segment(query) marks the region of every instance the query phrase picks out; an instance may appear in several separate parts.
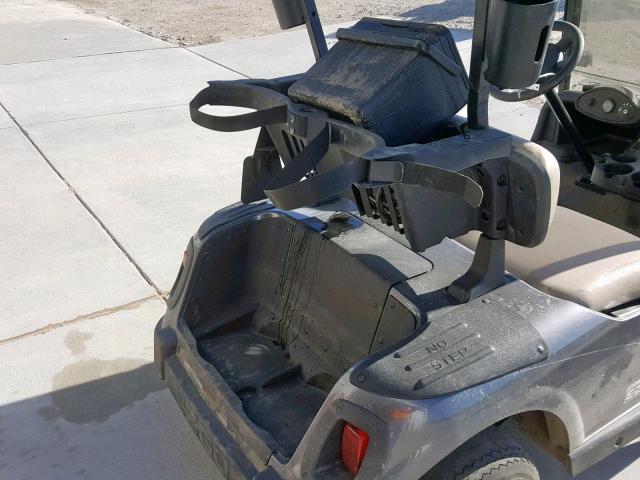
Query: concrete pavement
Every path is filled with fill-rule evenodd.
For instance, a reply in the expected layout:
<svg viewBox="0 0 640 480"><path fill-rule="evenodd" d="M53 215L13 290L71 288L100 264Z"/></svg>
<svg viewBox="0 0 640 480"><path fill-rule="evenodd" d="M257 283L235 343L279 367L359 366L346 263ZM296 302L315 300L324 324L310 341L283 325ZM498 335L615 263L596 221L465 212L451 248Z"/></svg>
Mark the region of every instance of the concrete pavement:
<svg viewBox="0 0 640 480"><path fill-rule="evenodd" d="M8 114L2 109L0 109L0 129L9 128L14 126L14 124L11 120Z"/></svg>
<svg viewBox="0 0 640 480"><path fill-rule="evenodd" d="M3 373L0 394L0 479L134 478L139 479L221 479L167 391L157 380L152 365L152 329L164 310L162 297L170 288L188 239L205 217L239 198L242 159L252 150L256 132L218 134L193 125L185 104L208 80L291 74L306 68L314 61L304 31L187 49L177 48L104 19L85 15L62 4L37 0L0 2L0 206L4 213L0 218L1 311L0 326L0 363ZM586 474L579 480L631 480L639 477L638 448L632 445ZM530 135L538 110L529 106L495 105L492 115L498 125L524 136ZM455 32L463 56L469 59L469 31ZM335 27L327 30L331 41Z"/></svg>
<svg viewBox="0 0 640 480"><path fill-rule="evenodd" d="M78 56L98 55L124 51L145 50L156 48L169 48L170 44L145 35L104 19L83 14L71 8L64 8L59 2L29 1L20 2L11 0L1 2L2 14L0 18L0 64L22 63Z"/></svg>
<svg viewBox="0 0 640 480"><path fill-rule="evenodd" d="M0 340L14 337L83 315L135 301L156 294L102 230L17 127L0 130L0 143L2 147L2 160L0 164L0 176L5 180L0 191L0 205L4 213L0 218L2 237L0 260L4 273L0 278L0 288L4 293L2 303L2 321L0 325Z"/></svg>

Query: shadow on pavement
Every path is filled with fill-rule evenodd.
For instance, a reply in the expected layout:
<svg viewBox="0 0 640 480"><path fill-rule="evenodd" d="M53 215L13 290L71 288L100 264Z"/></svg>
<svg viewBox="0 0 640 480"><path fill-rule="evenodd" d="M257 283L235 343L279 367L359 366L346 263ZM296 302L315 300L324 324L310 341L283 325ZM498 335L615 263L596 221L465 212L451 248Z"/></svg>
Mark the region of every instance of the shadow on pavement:
<svg viewBox="0 0 640 480"><path fill-rule="evenodd" d="M86 368L102 378L83 382L82 372L69 370L64 373L69 377L77 376L78 384L56 390L54 378L52 385L52 392L0 406L0 479L100 479L129 478L138 480L203 479L216 480L222 478L190 429L170 394L158 377L153 364L140 364L127 371L108 376L109 368L124 368L124 360L114 366L94 363Z"/></svg>
<svg viewBox="0 0 640 480"><path fill-rule="evenodd" d="M611 478L620 473L640 458L640 441L629 445L623 448L585 472L575 477L574 480L606 480ZM628 478L635 479L639 477L628 472Z"/></svg>

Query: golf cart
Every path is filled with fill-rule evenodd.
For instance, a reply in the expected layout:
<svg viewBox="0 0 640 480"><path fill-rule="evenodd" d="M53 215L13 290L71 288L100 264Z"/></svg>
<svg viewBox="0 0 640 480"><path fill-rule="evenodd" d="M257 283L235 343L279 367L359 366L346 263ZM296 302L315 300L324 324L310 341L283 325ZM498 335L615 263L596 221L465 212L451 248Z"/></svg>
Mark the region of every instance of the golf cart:
<svg viewBox="0 0 640 480"><path fill-rule="evenodd" d="M189 242L164 315L155 330L155 362L190 424L226 479L540 480L540 452L574 476L640 436L640 203L640 106L636 30L622 35L622 23L635 28L640 8L631 1L609 4L604 16L598 0L567 0L564 20L556 20L557 0L477 0L468 76L450 31L440 25L368 18L337 32L337 43L328 51L313 0L272 0L282 28L306 24L317 61L307 73L279 79L211 82L190 104L192 118L198 125L223 132L260 128L254 153L243 161L242 202L219 211L205 221ZM489 126L489 96L512 103L546 97L532 141L518 138ZM250 112L220 117L210 106L249 108ZM604 45L619 34L624 41ZM620 25L610 19L620 10ZM602 39L590 48L591 35Z"/></svg>

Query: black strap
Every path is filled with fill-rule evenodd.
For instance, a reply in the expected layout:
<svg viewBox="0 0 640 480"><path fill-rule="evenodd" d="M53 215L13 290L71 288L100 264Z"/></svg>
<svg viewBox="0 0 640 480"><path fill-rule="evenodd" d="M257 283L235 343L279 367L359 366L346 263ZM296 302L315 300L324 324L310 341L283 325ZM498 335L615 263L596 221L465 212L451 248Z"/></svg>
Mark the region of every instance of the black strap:
<svg viewBox="0 0 640 480"><path fill-rule="evenodd" d="M228 132L242 131L274 124L288 123L288 105L285 101L280 105L260 110L260 104L267 101L271 103L277 102L273 92L258 86L231 82L213 82L194 97L189 105L192 120L200 126L217 131ZM301 178L313 171L328 151L330 140L330 132L328 123L325 124L317 136L296 156L289 161L266 185L265 193L278 208L287 209L298 208L305 205L312 205L326 198L316 195L317 201L312 200L304 181L300 182ZM257 109L253 112L234 116L218 116L204 113L199 110L203 105L217 105L238 106Z"/></svg>
<svg viewBox="0 0 640 480"><path fill-rule="evenodd" d="M232 132L243 131L267 125L287 122L288 107L286 103L269 108L234 116L217 116L201 112L200 108L205 105L212 105L237 106L251 108L257 108L255 98L248 96L243 97L237 95L237 90L242 90L242 87L252 87L256 89L261 87L242 85L235 85L236 90L230 89L228 85L215 82L199 92L191 101L189 105L191 118L195 123L205 128L223 132Z"/></svg>
<svg viewBox="0 0 640 480"><path fill-rule="evenodd" d="M417 186L438 191L449 193L457 196L461 198L472 207L476 208L480 206L483 198L483 190L479 184L467 176L463 174L429 165L412 162L401 162L403 171L400 183Z"/></svg>
<svg viewBox="0 0 640 480"><path fill-rule="evenodd" d="M289 161L285 166L268 184L265 193L278 208L288 210L316 204L323 200L332 197L324 197L314 200L319 196L308 188L314 185L314 181L307 185L315 176L309 178L304 181L300 182L301 178L313 171L318 164L324 157L328 150L330 142L330 133L329 126L327 122L317 136L296 156ZM322 196L324 192L317 192Z"/></svg>
<svg viewBox="0 0 640 480"><path fill-rule="evenodd" d="M315 205L341 194L355 184L373 184L370 186L380 186L386 184L401 184L417 186L456 195L475 208L479 207L483 198L483 191L480 185L472 179L460 173L428 165L407 161L373 160L354 157L350 161L332 169L299 182L301 175L292 181L293 176L287 178L276 192L267 190L267 195L278 208L288 210Z"/></svg>
<svg viewBox="0 0 640 480"><path fill-rule="evenodd" d="M363 158L343 152L347 159L345 163L328 171L301 179L311 173L328 152L331 141L330 125L327 121L320 131L300 153L291 160L267 182L264 192L277 207L286 210L315 205L341 194L353 185L360 183L377 185L399 183L427 188L450 193L460 197L473 207L479 207L483 196L482 188L474 181L463 174L429 165L396 159L376 159ZM233 82L214 82L200 92L189 104L192 120L197 124L206 128L224 132L231 132L247 130L268 125L288 123L288 103L280 99L280 95L263 87ZM200 112L200 108L205 105L222 105L252 108L257 111L235 116L217 116ZM259 108L265 103L277 105L263 109Z"/></svg>

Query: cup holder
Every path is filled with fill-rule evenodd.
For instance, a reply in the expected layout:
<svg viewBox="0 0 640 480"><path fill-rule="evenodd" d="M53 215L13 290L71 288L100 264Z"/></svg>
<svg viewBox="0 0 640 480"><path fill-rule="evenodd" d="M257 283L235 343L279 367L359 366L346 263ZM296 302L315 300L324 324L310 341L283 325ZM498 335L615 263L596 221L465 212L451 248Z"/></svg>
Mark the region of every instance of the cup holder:
<svg viewBox="0 0 640 480"><path fill-rule="evenodd" d="M638 160L634 157L629 155L616 155L611 157L614 161L622 163L629 163L631 164L636 162Z"/></svg>
<svg viewBox="0 0 640 480"><path fill-rule="evenodd" d="M591 178L592 184L608 191L614 192L635 200L640 201L640 159L630 155L611 155L607 154L597 159Z"/></svg>
<svg viewBox="0 0 640 480"><path fill-rule="evenodd" d="M623 163L609 163L604 165L603 169L604 173L607 178L613 178L614 176L627 175L633 172L634 170L633 166Z"/></svg>
<svg viewBox="0 0 640 480"><path fill-rule="evenodd" d="M486 48L487 65L485 76L490 83L500 88L513 89L529 87L537 82L541 74L555 18L555 13L559 4L559 0L491 0L489 15L489 22L492 27L487 31Z"/></svg>

